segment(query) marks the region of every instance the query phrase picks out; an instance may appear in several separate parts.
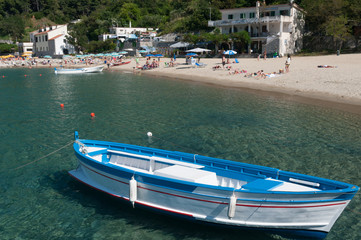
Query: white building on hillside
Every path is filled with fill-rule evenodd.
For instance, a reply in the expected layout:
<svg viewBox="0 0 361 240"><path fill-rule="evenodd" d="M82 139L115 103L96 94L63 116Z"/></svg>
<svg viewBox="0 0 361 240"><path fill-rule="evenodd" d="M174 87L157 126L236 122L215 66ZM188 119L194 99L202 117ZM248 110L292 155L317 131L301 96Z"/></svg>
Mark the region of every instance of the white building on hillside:
<svg viewBox="0 0 361 240"><path fill-rule="evenodd" d="M31 57L33 54L33 42L21 42L17 44L18 46L19 51L19 55L25 57Z"/></svg>
<svg viewBox="0 0 361 240"><path fill-rule="evenodd" d="M134 28L130 26L131 27L111 27L109 30L110 33L106 34L99 35L98 38L101 41L105 41L108 39L117 39L123 42L126 40L132 39L137 40L139 36L150 37L152 38L156 36L156 33L152 30L154 29L146 28ZM139 35L137 37L136 33L137 34Z"/></svg>
<svg viewBox="0 0 361 240"><path fill-rule="evenodd" d="M264 53L265 50L268 54L278 53L279 55L292 54L302 49L304 21L303 10L291 0L289 4L267 5L258 1L255 7L232 9L227 9L221 10L222 16L222 20L214 21L209 21L208 26L215 27L219 27L222 33L232 33L244 30L248 32L251 37L251 43L250 48L255 53Z"/></svg>
<svg viewBox="0 0 361 240"><path fill-rule="evenodd" d="M66 37L68 34L67 25L58 25L54 26L47 27L34 31L30 33L30 38L34 45L33 50L35 56L40 57L47 55L54 57L62 57L63 55L76 53L75 52L74 46L68 43Z"/></svg>

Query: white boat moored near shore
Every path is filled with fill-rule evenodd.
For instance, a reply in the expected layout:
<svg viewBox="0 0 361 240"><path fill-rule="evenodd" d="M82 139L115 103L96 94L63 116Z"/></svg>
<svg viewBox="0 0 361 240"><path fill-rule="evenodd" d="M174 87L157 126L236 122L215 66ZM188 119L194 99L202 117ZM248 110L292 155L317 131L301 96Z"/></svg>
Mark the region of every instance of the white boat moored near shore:
<svg viewBox="0 0 361 240"><path fill-rule="evenodd" d="M55 74L71 74L88 73L93 73L102 72L104 67L105 66L94 66L96 67L79 68L76 69L54 68L55 72Z"/></svg>
<svg viewBox="0 0 361 240"><path fill-rule="evenodd" d="M75 131L74 151L79 163L78 168L69 172L72 177L85 184L110 195L129 202L135 207L143 207L190 220L243 229L260 230L290 236L315 238L320 239L325 238L338 218L360 188L351 184L295 173L284 171L278 169L207 157L199 155L103 141L79 139Z"/></svg>

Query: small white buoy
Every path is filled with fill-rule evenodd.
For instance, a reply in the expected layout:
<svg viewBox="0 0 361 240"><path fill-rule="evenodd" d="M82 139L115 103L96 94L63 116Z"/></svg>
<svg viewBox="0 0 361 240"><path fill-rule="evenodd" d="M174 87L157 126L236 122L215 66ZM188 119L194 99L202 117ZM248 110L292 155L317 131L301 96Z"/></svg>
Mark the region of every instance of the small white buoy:
<svg viewBox="0 0 361 240"><path fill-rule="evenodd" d="M150 137L152 137L152 132L147 132L147 136Z"/></svg>

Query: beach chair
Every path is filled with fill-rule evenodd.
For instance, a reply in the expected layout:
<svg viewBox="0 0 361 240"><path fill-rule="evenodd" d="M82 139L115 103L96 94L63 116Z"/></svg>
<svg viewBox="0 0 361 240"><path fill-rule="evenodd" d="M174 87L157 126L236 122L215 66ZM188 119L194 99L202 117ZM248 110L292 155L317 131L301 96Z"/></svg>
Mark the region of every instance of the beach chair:
<svg viewBox="0 0 361 240"><path fill-rule="evenodd" d="M204 68L206 65L207 64L201 63L195 63L195 64L197 67Z"/></svg>

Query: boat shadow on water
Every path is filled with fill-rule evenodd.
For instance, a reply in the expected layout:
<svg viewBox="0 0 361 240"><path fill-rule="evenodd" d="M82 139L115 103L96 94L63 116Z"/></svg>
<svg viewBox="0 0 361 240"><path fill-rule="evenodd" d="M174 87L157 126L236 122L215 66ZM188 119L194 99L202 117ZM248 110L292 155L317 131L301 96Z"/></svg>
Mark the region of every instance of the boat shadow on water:
<svg viewBox="0 0 361 240"><path fill-rule="evenodd" d="M238 235L241 239L254 240L269 240L280 239L279 236L274 237L270 234L263 232L248 230L243 230L225 227L220 227L216 225L199 222L191 222L161 213L156 213L152 210L136 205L134 209L129 202L109 195L94 189L79 182L70 177L66 171L58 171L49 176L43 177L44 185L48 185L60 194L70 201L76 202L85 208L90 208L94 209L96 213L108 219L111 218L115 220L122 219L128 224L137 226L137 229L147 229L147 231L163 231L166 235L174 237L176 239L184 239L190 237L197 239L236 239Z"/></svg>

